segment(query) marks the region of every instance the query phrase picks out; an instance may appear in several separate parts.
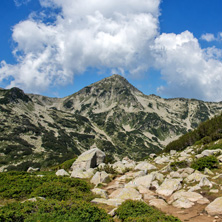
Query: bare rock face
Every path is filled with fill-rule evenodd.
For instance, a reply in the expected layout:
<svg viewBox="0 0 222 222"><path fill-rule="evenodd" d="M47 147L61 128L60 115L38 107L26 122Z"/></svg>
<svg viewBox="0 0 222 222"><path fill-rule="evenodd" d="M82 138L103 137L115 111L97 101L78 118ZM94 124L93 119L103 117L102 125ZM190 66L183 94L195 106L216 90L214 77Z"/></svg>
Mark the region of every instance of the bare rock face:
<svg viewBox="0 0 222 222"><path fill-rule="evenodd" d="M98 166L99 164L103 163L105 157L105 153L100 150L101 149L95 148L93 149L91 149L81 154L73 164L71 168L72 170L76 168L82 169L84 170L88 170L90 168L94 168Z"/></svg>
<svg viewBox="0 0 222 222"><path fill-rule="evenodd" d="M205 208L205 209L209 215L222 215L222 197L218 197L220 198L217 198Z"/></svg>

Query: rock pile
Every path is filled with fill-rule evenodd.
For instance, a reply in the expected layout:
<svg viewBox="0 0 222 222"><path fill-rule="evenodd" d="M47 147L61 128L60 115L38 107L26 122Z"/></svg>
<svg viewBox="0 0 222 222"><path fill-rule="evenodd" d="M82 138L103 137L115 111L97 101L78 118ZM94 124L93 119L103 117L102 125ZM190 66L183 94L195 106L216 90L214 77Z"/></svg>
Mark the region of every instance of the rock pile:
<svg viewBox="0 0 222 222"><path fill-rule="evenodd" d="M217 155L219 161L221 158L219 151L206 150L201 153L196 155L192 147L189 147L182 152L171 151L170 153L155 157L152 153L150 158L146 161L136 162L125 157L122 161L118 161L113 164L109 164L107 165L103 163L105 156L103 152L96 148L88 151L84 153L73 163L72 168L71 177L84 178L91 178L91 183L95 184L95 188L91 191L102 197L100 198L96 198L91 202L106 204L115 207L121 205L121 203L128 199L145 201L150 205L159 208L161 210L169 206L181 209L191 208L198 204L205 206L205 212L210 215L222 215L222 197L217 198L213 201L208 199L202 189L207 190L209 194L212 193L222 193L222 188L220 183L222 176L222 174L217 173L217 174L206 168L203 173L188 167L193 160L209 155ZM176 161L186 161L187 167L184 168L172 167L172 163ZM117 174L112 176L109 172L105 172L106 166L110 169L111 167Z"/></svg>

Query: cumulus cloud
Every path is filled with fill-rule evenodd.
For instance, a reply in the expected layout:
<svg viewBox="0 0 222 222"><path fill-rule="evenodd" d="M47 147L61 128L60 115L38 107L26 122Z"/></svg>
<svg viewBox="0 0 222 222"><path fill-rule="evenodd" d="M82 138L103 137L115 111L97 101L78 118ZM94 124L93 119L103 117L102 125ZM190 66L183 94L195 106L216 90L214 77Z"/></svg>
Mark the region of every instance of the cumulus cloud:
<svg viewBox="0 0 222 222"><path fill-rule="evenodd" d="M217 41L222 41L222 32L220 32L215 36L214 34L210 33L208 33L201 35L200 39L203 40L204 40L208 42Z"/></svg>
<svg viewBox="0 0 222 222"><path fill-rule="evenodd" d="M107 68L111 70L116 70L124 73L126 70L135 76L139 72L143 72L148 69L151 63L146 61L150 53L148 47L158 34L159 27L158 22L160 0L142 0L139 5L136 0L114 0L110 1L96 0L41 0L40 2L43 7L57 7L61 9L61 13L57 15L56 20L54 24L48 24L32 18L21 22L14 27L12 37L17 46L14 50L14 54L18 60L18 64L13 66L3 62L0 71L1 76L12 76L13 80L8 87L17 86L21 87L27 91L37 92L53 85L58 84L66 84L72 80L75 74L83 73L89 67L95 67L99 69Z"/></svg>
<svg viewBox="0 0 222 222"><path fill-rule="evenodd" d="M179 34L169 33L159 33L159 7L161 0L143 0L139 2L135 0L64 0L39 0L42 7L53 13L49 16L55 21L50 23L44 22L47 20L43 10L39 15L30 16L27 20L21 22L14 26L12 38L16 46L13 51L18 63L14 65L7 64L4 60L0 64L0 81L10 80L8 87L19 86L27 92L41 92L55 85L65 85L73 81L73 77L77 74L81 74L91 67L99 70L108 69L112 73L128 74L135 77L148 72L149 68L153 67L161 71L162 78L166 81L166 85L158 88L158 94L171 97L192 97L200 99L217 101L222 100L222 92L221 88L222 82L222 50L216 47L202 48L196 38L188 31ZM207 33L202 35L201 39L209 42L218 39L222 39L222 32L216 38L213 34ZM30 0L16 0L16 2L27 2ZM59 13L54 13L56 8Z"/></svg>
<svg viewBox="0 0 222 222"><path fill-rule="evenodd" d="M156 38L153 48L156 59L156 67L160 68L162 76L167 83L167 86L160 86L158 90L162 94L170 96L188 97L193 99L193 97L206 100L220 101L222 98L222 92L221 88L222 80L222 63L220 60L222 53L222 51L214 47L205 49L201 49L198 40L188 30L180 34L163 34Z"/></svg>
<svg viewBox="0 0 222 222"><path fill-rule="evenodd" d="M203 40L204 40L208 42L215 41L216 39L214 35L215 34L210 33L206 33L206 34L201 35L200 39Z"/></svg>

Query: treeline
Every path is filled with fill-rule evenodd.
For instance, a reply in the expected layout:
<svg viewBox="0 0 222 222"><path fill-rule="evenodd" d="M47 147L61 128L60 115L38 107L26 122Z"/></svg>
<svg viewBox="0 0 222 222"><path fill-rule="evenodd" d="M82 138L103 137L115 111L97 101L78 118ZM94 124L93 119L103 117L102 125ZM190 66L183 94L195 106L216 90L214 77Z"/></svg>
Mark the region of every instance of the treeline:
<svg viewBox="0 0 222 222"><path fill-rule="evenodd" d="M174 141L173 141L167 145L164 151L168 152L171 150L175 150L179 151L183 150L187 147L195 144L196 143L203 144L207 144L213 141L215 141L221 138L222 138L222 113L221 115L213 117L213 118L202 123L194 130L182 136L178 139Z"/></svg>

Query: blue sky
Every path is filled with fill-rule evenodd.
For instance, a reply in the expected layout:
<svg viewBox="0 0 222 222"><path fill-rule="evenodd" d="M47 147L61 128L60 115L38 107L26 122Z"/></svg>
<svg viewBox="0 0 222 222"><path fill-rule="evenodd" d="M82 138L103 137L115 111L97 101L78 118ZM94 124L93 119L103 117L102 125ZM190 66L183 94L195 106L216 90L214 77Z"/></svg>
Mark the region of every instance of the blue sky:
<svg viewBox="0 0 222 222"><path fill-rule="evenodd" d="M0 7L1 18L0 23L0 87L7 88L15 86L22 88L26 92L38 93L49 96L63 97L71 94L92 83L109 76L113 73L117 73L126 77L129 82L146 94L156 94L166 98L177 97L195 98L210 101L222 101L222 17L221 12L222 4L221 0L188 0L184 1L172 0L140 0L140 4L135 0L105 0L6 0L0 0Z"/></svg>

